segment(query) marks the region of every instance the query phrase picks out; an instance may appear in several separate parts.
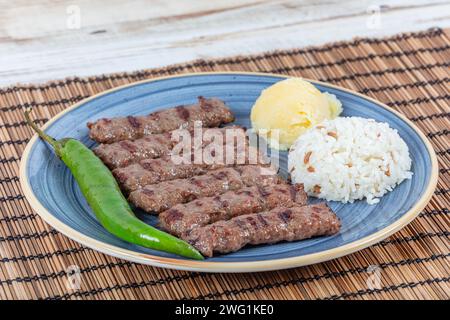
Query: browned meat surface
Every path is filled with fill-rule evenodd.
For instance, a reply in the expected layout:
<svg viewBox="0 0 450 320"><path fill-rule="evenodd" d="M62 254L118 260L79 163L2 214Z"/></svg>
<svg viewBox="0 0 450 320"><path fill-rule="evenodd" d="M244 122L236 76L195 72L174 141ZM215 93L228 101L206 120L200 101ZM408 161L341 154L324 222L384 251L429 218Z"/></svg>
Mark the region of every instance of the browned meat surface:
<svg viewBox="0 0 450 320"><path fill-rule="evenodd" d="M177 145L178 141L171 137L175 134L175 130L170 132L161 134L152 134L136 140L125 140L108 144L101 144L94 149L95 154L111 169L127 166L145 159L152 159L167 156L174 152L173 148ZM210 148L213 153L216 143L212 144L212 138L208 140L206 134L210 135L219 134L225 136L229 130L235 135L246 141L246 134L244 129L238 126L228 126L230 127L205 129L203 141L200 142L198 146L192 140L192 150L199 149ZM181 156L184 150L180 150L176 154ZM227 141L223 139L221 146L225 145ZM193 131L191 131L191 140L193 135Z"/></svg>
<svg viewBox="0 0 450 320"><path fill-rule="evenodd" d="M221 194L229 190L237 190L247 186L261 185L262 186L281 182L275 171L257 166L248 165L229 168L224 168L212 171L207 174L194 177L187 179L179 179L168 181L146 186L130 193L129 200L136 206L148 212L160 212L168 209L179 203L185 203L199 198L212 196Z"/></svg>
<svg viewBox="0 0 450 320"><path fill-rule="evenodd" d="M155 112L145 116L134 116L106 119L100 119L93 123L87 125L90 130L90 138L100 143L110 143L125 140L134 140L150 134L162 133L175 130L181 127L189 128L193 126L195 121L201 121L203 127L216 127L220 125L234 121L234 116L229 108L221 100L214 98L208 100L200 96L198 104L187 106L180 106Z"/></svg>
<svg viewBox="0 0 450 320"><path fill-rule="evenodd" d="M189 232L183 235L182 238L190 243L198 249L204 256L211 257L214 252L221 253L225 253L237 251L248 244L261 244L274 243L282 241L292 241L310 238L317 236L332 235L336 233L340 230L340 223L339 219L324 202L320 204L305 206L297 206L289 208L283 207L279 207L269 211L238 216L226 221L219 221L209 225L193 229Z"/></svg>
<svg viewBox="0 0 450 320"><path fill-rule="evenodd" d="M221 195L211 197L201 198L185 204L178 204L166 211L160 213L159 217L161 226L166 230L174 235L179 236L194 228L206 225L221 220L228 220L236 216L259 212L268 210L278 207L284 207L288 208L297 205L299 206L306 205L307 196L303 189L303 185L299 184L294 185L282 184L275 184L275 185L247 187L236 191L229 191Z"/></svg>
<svg viewBox="0 0 450 320"><path fill-rule="evenodd" d="M158 158L169 154L173 147L174 143L171 139L171 133L165 133L163 134L156 134L147 136L143 138L132 141L128 140L121 141L109 144L101 144L92 150L110 169L126 166L143 159L152 158Z"/></svg>
<svg viewBox="0 0 450 320"><path fill-rule="evenodd" d="M136 190L144 186L158 183L169 180L189 178L197 175L201 175L213 170L228 166L252 164L257 164L264 165L268 164L268 160L254 148L247 145L248 149L242 152L235 149L233 161L221 161L199 164L191 163L183 164L185 163L178 164L173 162L171 156L155 159L149 159L143 160L138 163L132 164L126 167L113 169L113 173L124 191L129 192ZM250 163L249 152L250 149L257 154L257 163ZM241 160L240 155L243 154L244 156Z"/></svg>
<svg viewBox="0 0 450 320"><path fill-rule="evenodd" d="M139 189L141 187L166 181L178 179L182 179L204 174L208 171L207 165L185 164L174 164L168 156L163 158L142 160L140 163L132 164L126 167L114 169L113 173L124 191L129 192ZM214 169L214 165L211 165L211 169Z"/></svg>

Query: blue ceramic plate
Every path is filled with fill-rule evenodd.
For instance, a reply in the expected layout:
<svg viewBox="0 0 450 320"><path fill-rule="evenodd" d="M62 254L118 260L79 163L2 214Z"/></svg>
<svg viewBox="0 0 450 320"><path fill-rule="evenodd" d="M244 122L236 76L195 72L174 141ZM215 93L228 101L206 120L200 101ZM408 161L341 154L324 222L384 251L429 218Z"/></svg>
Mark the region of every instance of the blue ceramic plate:
<svg viewBox="0 0 450 320"><path fill-rule="evenodd" d="M99 224L86 202L69 170L64 165L43 142L33 136L25 151L21 164L21 183L27 198L34 209L52 226L69 237L87 246L110 255L140 263L177 269L212 272L244 272L281 269L316 263L342 256L366 247L383 239L401 228L414 219L430 199L437 182L437 161L433 150L426 138L410 121L377 101L353 92L324 83L312 81L321 90L335 94L343 104L345 116L360 116L387 123L398 131L409 147L413 164L412 170L414 174L412 180L405 181L392 192L384 196L377 205L369 205L364 201L358 201L352 204L329 203L342 221L342 229L338 235L301 241L271 245L249 246L238 252L219 256L201 261L195 261L134 245L123 241L109 233ZM45 130L55 138L72 137L78 139L91 148L95 143L88 138L86 123L99 118L143 114L177 105L195 103L198 95L223 99L236 115L236 123L250 127L249 116L252 106L262 90L286 77L279 75L248 73L203 73L162 78L141 82L111 90L81 102L58 115L45 125ZM153 226L156 218L138 213L139 217ZM281 170L285 172L287 153L281 155Z"/></svg>

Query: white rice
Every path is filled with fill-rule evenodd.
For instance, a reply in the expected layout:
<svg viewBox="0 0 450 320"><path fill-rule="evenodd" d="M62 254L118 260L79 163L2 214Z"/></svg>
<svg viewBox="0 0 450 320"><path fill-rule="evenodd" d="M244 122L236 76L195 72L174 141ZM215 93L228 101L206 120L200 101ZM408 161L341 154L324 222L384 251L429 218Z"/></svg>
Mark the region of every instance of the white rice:
<svg viewBox="0 0 450 320"><path fill-rule="evenodd" d="M297 139L290 149L288 161L288 167L293 183L303 183L308 194L331 201L351 202L366 198L367 203L374 204L378 202L380 197L390 191L404 180L412 178L411 161L407 145L398 134L397 130L390 128L388 124L358 117L342 117L332 120L328 120L312 128Z"/></svg>

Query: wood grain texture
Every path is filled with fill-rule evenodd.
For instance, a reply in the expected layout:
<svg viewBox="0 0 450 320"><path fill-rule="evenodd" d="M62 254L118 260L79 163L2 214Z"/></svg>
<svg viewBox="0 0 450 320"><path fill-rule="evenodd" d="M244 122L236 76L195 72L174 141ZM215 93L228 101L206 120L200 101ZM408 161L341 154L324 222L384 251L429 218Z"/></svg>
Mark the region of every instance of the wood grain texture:
<svg viewBox="0 0 450 320"><path fill-rule="evenodd" d="M82 76L163 66L200 58L204 59L321 44L328 42L366 36L377 37L407 31L421 30L432 27L450 27L450 0L394 0L390 1L322 0L273 0L269 1L253 0L197 0L193 1L97 0L54 0L18 1L0 0L0 85L9 85L19 82L26 83L43 81L77 75ZM79 9L80 28L75 28L73 23Z"/></svg>

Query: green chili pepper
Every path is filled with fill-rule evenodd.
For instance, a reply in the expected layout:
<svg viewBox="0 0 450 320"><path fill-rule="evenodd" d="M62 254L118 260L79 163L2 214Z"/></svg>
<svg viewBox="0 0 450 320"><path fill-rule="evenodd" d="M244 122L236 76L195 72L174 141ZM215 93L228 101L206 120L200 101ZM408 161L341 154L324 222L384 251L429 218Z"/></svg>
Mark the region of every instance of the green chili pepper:
<svg viewBox="0 0 450 320"><path fill-rule="evenodd" d="M25 115L27 122L41 138L52 146L55 152L70 169L89 205L104 228L116 236L128 242L149 248L163 251L198 260L203 259L202 255L193 247L187 243L173 236L159 230L143 222L136 217L127 201L121 192L119 187L111 172L93 152L78 140L71 138L56 140L46 134L33 123L29 116L30 110L26 110Z"/></svg>

